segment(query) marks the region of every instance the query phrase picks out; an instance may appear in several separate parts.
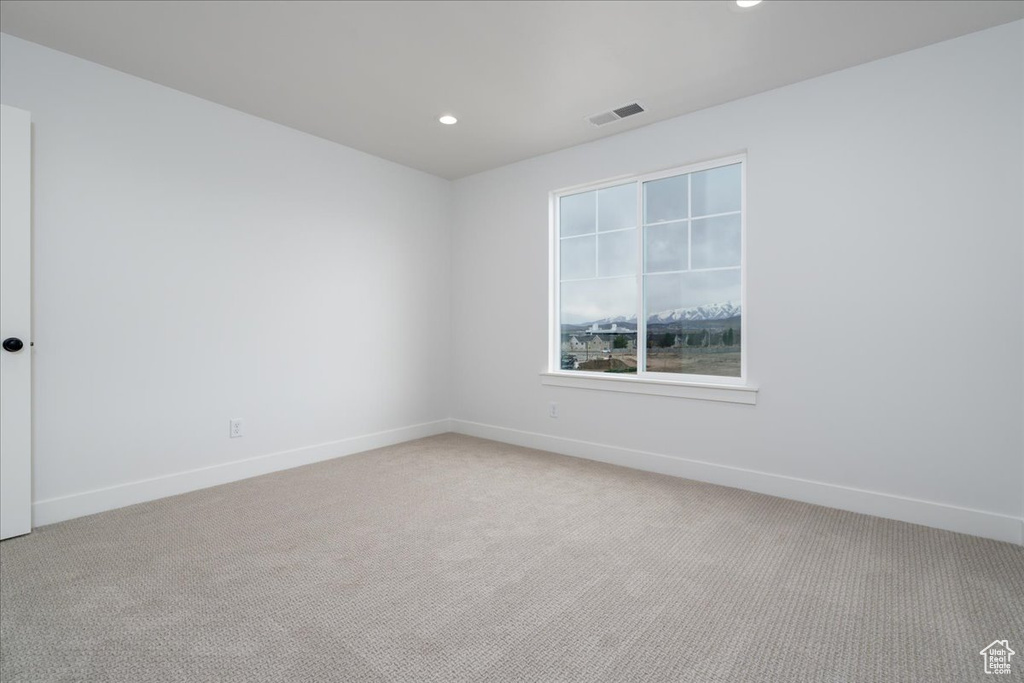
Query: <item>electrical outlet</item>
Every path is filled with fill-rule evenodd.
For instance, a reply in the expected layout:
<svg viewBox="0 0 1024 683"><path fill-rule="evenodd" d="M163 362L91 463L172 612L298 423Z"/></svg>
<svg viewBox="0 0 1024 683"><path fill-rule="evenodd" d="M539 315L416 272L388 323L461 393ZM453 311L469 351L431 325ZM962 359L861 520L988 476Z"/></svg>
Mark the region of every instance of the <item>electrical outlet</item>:
<svg viewBox="0 0 1024 683"><path fill-rule="evenodd" d="M229 423L229 438L235 438L243 436L244 430L244 423L242 419L231 419Z"/></svg>
<svg viewBox="0 0 1024 683"><path fill-rule="evenodd" d="M552 401L549 405L549 417L557 419L559 416L559 408L558 403Z"/></svg>

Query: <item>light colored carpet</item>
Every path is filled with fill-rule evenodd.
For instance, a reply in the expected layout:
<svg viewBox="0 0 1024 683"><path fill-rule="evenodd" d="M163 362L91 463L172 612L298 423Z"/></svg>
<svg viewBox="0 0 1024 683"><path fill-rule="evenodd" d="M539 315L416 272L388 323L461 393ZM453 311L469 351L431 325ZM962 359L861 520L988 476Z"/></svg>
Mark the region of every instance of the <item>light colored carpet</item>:
<svg viewBox="0 0 1024 683"><path fill-rule="evenodd" d="M1024 669L1024 549L1013 545L454 435L444 435L58 524L0 544L0 677L4 681L182 681L581 681L983 681L981 648L1005 637L1019 654L1010 680L1020 680Z"/></svg>

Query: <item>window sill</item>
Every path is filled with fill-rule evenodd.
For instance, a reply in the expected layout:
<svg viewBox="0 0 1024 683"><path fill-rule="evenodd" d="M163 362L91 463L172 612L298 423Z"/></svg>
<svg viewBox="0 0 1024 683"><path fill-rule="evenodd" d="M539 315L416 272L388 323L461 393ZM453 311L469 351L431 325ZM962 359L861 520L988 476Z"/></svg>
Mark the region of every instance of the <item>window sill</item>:
<svg viewBox="0 0 1024 683"><path fill-rule="evenodd" d="M667 381L629 377L608 377L597 373L593 374L541 372L541 385L641 394L755 405L758 391L757 386Z"/></svg>

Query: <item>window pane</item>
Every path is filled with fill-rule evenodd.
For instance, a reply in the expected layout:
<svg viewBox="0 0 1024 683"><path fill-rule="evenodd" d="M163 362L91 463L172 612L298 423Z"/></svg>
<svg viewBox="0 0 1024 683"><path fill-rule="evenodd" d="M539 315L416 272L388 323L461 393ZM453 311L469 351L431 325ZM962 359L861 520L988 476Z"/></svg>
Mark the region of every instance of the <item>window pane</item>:
<svg viewBox="0 0 1024 683"><path fill-rule="evenodd" d="M647 352L646 371L736 377L741 375L740 351L741 309L741 273L738 269L693 273L646 275L645 280L645 314L647 318Z"/></svg>
<svg viewBox="0 0 1024 683"><path fill-rule="evenodd" d="M644 223L650 223L683 219L688 218L688 175L682 175L644 183L644 198L645 204Z"/></svg>
<svg viewBox="0 0 1024 683"><path fill-rule="evenodd" d="M645 272L656 272L684 270L688 270L688 230L686 221L645 227Z"/></svg>
<svg viewBox="0 0 1024 683"><path fill-rule="evenodd" d="M637 188L635 182L625 185L604 189L598 191L598 231L604 231L615 230L636 227L636 196Z"/></svg>
<svg viewBox="0 0 1024 683"><path fill-rule="evenodd" d="M595 232L596 222L596 192L592 191L585 193L561 197L559 203L560 214L559 221L559 227L560 237L564 237L591 233Z"/></svg>
<svg viewBox="0 0 1024 683"><path fill-rule="evenodd" d="M565 280L578 279L595 277L595 266L596 260L595 239L594 235L560 240L560 279Z"/></svg>
<svg viewBox="0 0 1024 683"><path fill-rule="evenodd" d="M561 369L597 372L635 373L637 365L636 348L636 277L625 277L562 283L560 287L560 314L561 332L560 345Z"/></svg>
<svg viewBox="0 0 1024 683"><path fill-rule="evenodd" d="M741 218L739 213L727 216L723 216L705 219L696 219L692 221L692 269L739 266L741 262Z"/></svg>
<svg viewBox="0 0 1024 683"><path fill-rule="evenodd" d="M692 217L737 211L741 211L741 167L739 163L692 174Z"/></svg>
<svg viewBox="0 0 1024 683"><path fill-rule="evenodd" d="M635 275L638 247L636 229L598 235L598 276L605 277Z"/></svg>
<svg viewBox="0 0 1024 683"><path fill-rule="evenodd" d="M679 375L741 377L742 291L742 163L690 173L682 173L645 182L637 180L559 198L558 212L561 280L558 284L561 370L637 373L637 348L644 343L647 366L638 370ZM638 320L645 320L646 334L638 339Z"/></svg>

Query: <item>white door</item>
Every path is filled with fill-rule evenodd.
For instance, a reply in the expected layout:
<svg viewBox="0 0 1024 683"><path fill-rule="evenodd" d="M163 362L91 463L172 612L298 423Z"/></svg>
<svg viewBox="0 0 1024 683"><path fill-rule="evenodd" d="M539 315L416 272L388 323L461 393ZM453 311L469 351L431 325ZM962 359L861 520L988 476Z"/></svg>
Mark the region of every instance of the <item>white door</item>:
<svg viewBox="0 0 1024 683"><path fill-rule="evenodd" d="M0 338L2 345L0 352L0 540L31 531L31 120L28 112L0 104Z"/></svg>

